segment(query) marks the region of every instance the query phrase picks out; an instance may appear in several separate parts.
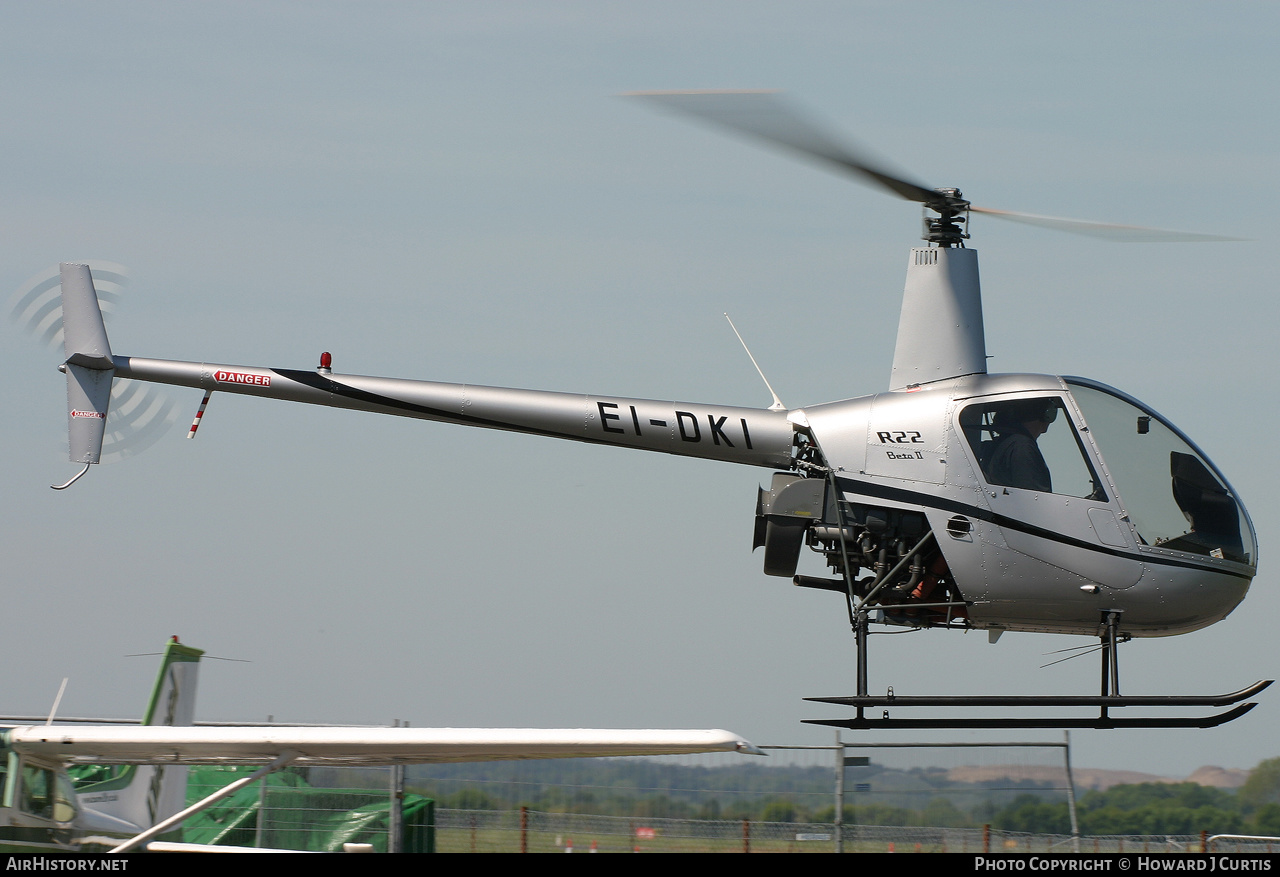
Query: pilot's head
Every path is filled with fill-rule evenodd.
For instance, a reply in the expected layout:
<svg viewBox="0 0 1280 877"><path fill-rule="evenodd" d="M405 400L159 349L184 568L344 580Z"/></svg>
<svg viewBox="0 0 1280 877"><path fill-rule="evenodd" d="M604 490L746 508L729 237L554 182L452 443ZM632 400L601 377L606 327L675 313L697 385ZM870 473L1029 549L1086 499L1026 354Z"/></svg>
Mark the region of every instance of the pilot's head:
<svg viewBox="0 0 1280 877"><path fill-rule="evenodd" d="M1055 399L1025 399L1008 403L995 415L994 427L998 433L1002 427L1006 430L1018 424L1035 439L1048 430L1049 426L1057 417L1060 403Z"/></svg>

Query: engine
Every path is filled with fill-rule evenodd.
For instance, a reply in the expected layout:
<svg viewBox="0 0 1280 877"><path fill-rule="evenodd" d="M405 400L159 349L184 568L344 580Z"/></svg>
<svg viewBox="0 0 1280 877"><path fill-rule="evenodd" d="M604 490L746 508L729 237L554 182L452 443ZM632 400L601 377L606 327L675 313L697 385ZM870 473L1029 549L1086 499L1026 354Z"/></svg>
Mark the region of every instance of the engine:
<svg viewBox="0 0 1280 877"><path fill-rule="evenodd" d="M924 512L853 502L837 496L826 477L775 472L769 489L759 489L753 548L764 547L764 572L769 575L792 577L795 585L837 592L882 609L884 622L914 626L966 626L963 600L932 534ZM821 555L833 578L796 575L801 553L805 546Z"/></svg>

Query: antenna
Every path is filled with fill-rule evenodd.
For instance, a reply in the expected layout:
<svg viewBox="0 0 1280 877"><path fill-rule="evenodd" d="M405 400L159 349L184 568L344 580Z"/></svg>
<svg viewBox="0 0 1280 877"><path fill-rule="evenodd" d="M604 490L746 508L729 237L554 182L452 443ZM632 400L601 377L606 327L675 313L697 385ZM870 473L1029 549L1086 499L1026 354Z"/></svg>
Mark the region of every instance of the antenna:
<svg viewBox="0 0 1280 877"><path fill-rule="evenodd" d="M778 411L788 410L774 390L765 376L733 322L726 311L724 314L734 332L770 393L774 402L769 408L769 410Z"/></svg>
<svg viewBox="0 0 1280 877"><path fill-rule="evenodd" d="M48 725L52 725L55 715L68 683L70 677L65 677L62 681L46 723Z"/></svg>

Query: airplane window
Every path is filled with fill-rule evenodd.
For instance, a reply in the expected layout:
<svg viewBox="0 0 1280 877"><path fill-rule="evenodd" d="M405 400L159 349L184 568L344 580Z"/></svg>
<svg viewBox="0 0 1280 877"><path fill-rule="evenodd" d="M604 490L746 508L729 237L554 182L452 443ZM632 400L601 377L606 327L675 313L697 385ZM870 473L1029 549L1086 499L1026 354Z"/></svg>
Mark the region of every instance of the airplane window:
<svg viewBox="0 0 1280 877"><path fill-rule="evenodd" d="M26 812L39 817L51 818L53 809L50 795L52 780L52 772L46 769L29 766L23 766L22 796L21 809Z"/></svg>
<svg viewBox="0 0 1280 877"><path fill-rule="evenodd" d="M74 820L76 811L76 798L74 789L68 777L62 776L53 770L32 765L23 765L22 772L21 809L29 814L59 822L70 822Z"/></svg>
<svg viewBox="0 0 1280 877"><path fill-rule="evenodd" d="M76 797L73 785L66 775L59 773L55 773L55 791L52 812L53 819L57 822L71 822L75 819L76 811Z"/></svg>
<svg viewBox="0 0 1280 877"><path fill-rule="evenodd" d="M1167 420L1099 386L1085 385L1074 379L1068 382L1119 493L1122 504L1144 544L1253 564L1256 554L1252 531L1246 513L1212 465Z"/></svg>
<svg viewBox="0 0 1280 877"><path fill-rule="evenodd" d="M1059 396L1026 399L1002 400L968 406L960 413L960 425L989 484L1106 501L1106 494L1084 452L1083 447Z"/></svg>

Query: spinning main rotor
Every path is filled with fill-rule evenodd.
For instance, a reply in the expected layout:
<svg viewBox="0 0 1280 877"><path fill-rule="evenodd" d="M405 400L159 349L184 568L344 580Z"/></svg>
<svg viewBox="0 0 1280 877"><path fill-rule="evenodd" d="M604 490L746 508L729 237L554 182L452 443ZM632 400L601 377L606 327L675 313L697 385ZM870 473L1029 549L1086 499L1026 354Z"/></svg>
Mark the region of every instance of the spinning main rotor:
<svg viewBox="0 0 1280 877"><path fill-rule="evenodd" d="M969 212L1063 231L1123 242L1195 242L1239 240L1234 238L1145 227L1077 220L973 206L957 188L931 188L913 181L844 139L830 133L803 115L773 91L662 91L629 93L653 103L791 151L909 200L922 204L926 211L922 240L941 247L963 246L969 235L966 229Z"/></svg>

